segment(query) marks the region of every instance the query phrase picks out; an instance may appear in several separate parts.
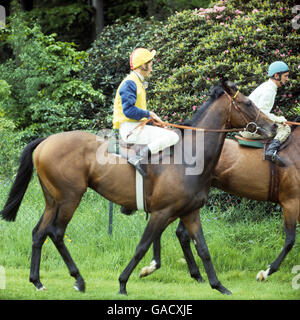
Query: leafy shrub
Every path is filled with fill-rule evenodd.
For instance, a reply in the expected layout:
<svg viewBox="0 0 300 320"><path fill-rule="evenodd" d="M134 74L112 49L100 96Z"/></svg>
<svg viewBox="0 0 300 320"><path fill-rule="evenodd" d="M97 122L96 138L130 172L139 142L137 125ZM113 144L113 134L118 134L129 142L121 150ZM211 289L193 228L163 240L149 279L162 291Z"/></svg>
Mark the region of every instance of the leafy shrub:
<svg viewBox="0 0 300 320"><path fill-rule="evenodd" d="M22 135L18 132L17 132L13 121L4 118L0 116L0 168L1 166L0 174L0 178L11 178L16 171L21 150L23 145L21 141Z"/></svg>
<svg viewBox="0 0 300 320"><path fill-rule="evenodd" d="M213 2L209 8L205 9L185 10L170 17L164 24L140 19L124 24L118 23L105 29L101 36L95 41L92 48L89 52L89 58L85 71L95 88L101 88L107 99L101 110L101 118L98 125L104 127L111 126L112 103L117 86L129 70L129 54L136 46L154 47L158 52L154 66L154 71L151 77L149 89L147 90L148 106L170 122L180 122L185 119L191 117L192 113L207 99L207 94L211 86L216 84L222 76L228 78L237 84L242 92L247 95L261 83L267 80L267 70L270 63L276 60L284 60L290 67L290 83L283 89L279 89L275 103L275 112L279 114L283 113L291 120L300 112L299 79L299 69L297 31L292 28L292 11L293 1L252 1L244 2L237 0L222 0Z"/></svg>
<svg viewBox="0 0 300 320"><path fill-rule="evenodd" d="M87 48L92 40L93 28L93 11L91 6L81 3L74 3L52 7L48 4L40 4L40 7L36 7L31 11L26 14L26 18L37 22L41 27L43 33L47 34L51 34L55 33L57 35L57 39L61 41L74 42L83 50Z"/></svg>
<svg viewBox="0 0 300 320"><path fill-rule="evenodd" d="M93 43L92 47L88 52L88 60L84 68L81 73L81 78L85 81L90 81L96 90L101 90L106 97L105 103L102 106L96 105L99 111L98 118L98 126L104 128L108 128L112 126L112 109L113 101L116 89L125 76L129 71L129 54L137 47L151 47L151 43L150 39L154 36L155 31L162 23L156 22L152 19L148 21L141 18L137 18L123 24L119 19L113 26L106 27L98 39Z"/></svg>
<svg viewBox="0 0 300 320"><path fill-rule="evenodd" d="M25 130L24 135L25 141L37 136L43 136L62 131L81 129L91 129L93 125L94 104L100 105L105 100L101 91L94 90L90 83L77 79L77 74L83 67L83 61L88 57L84 51L76 51L71 43L56 41L54 35L44 35L41 31L39 26L29 27L25 24L20 13L12 18L9 30L10 34L8 40L13 50L15 57L0 65L0 79L4 79L10 86L11 94L4 107L5 115L14 121L18 129Z"/></svg>
<svg viewBox="0 0 300 320"><path fill-rule="evenodd" d="M154 84L149 91L149 106L163 114L173 121L180 120L193 112L193 106L200 106L206 98L206 91L222 77L229 78L238 84L242 92L248 95L254 88L267 79L267 69L269 64L276 60L283 60L290 65L291 73L291 82L284 90L279 90L275 104L275 109L279 114L283 112L290 118L294 118L299 110L300 103L299 90L296 85L299 81L299 68L297 40L297 33L292 27L291 21L293 16L287 1L253 1L244 3L238 0L234 1L218 1L209 8L181 12L169 18L167 23L160 33L155 45L159 50L158 60L155 66L155 75Z"/></svg>

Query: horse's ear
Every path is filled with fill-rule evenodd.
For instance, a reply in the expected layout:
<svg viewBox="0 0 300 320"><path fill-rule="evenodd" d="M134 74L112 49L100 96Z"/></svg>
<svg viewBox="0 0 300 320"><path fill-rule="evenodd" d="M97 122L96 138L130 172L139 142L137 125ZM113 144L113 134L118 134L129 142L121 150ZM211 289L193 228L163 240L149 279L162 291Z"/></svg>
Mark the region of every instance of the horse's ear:
<svg viewBox="0 0 300 320"><path fill-rule="evenodd" d="M223 89L230 95L231 93L231 89L229 83L229 81L227 79L223 78L222 77L221 81Z"/></svg>

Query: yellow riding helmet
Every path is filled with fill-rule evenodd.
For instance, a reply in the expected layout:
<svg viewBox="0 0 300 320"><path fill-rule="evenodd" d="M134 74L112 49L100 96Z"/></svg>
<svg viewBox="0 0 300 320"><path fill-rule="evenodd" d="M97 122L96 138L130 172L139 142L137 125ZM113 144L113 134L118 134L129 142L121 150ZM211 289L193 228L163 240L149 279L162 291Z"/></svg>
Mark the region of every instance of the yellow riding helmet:
<svg viewBox="0 0 300 320"><path fill-rule="evenodd" d="M153 59L156 53L155 49L150 52L150 51L144 48L138 48L134 50L130 56L130 64L131 70L133 70L146 63Z"/></svg>

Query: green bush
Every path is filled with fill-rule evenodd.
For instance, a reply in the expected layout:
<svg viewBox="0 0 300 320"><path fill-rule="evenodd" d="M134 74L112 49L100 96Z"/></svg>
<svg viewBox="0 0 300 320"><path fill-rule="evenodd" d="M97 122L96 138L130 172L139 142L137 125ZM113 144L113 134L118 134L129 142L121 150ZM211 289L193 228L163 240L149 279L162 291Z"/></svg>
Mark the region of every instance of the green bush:
<svg viewBox="0 0 300 320"><path fill-rule="evenodd" d="M118 20L114 25L106 27L98 39L93 44L91 49L87 51L89 56L84 68L81 73L81 78L85 81L90 81L96 90L101 90L106 97L105 103L101 105L95 105L99 112L97 116L98 120L98 126L104 128L108 128L112 126L112 109L113 101L116 89L125 76L129 71L129 54L137 47L151 47L151 40L157 28L163 24L152 19L148 21L141 18L135 18L125 24Z"/></svg>
<svg viewBox="0 0 300 320"><path fill-rule="evenodd" d="M11 93L3 107L5 116L13 120L19 130L24 130L23 136L26 141L38 136L45 136L56 132L79 129L92 129L94 116L94 104L100 105L105 101L102 92L94 90L90 83L79 79L77 75L83 67L83 63L87 56L85 51L76 51L71 43L56 41L54 34L46 36L42 33L39 26L30 27L25 24L21 13L11 18L8 41L13 49L14 57L0 65L0 79L4 79L9 85Z"/></svg>
<svg viewBox="0 0 300 320"><path fill-rule="evenodd" d="M298 86L299 78L299 56L296 31L292 29L291 21L293 17L288 1L255 1L245 2L237 1L218 1L209 8L180 12L170 18L158 37L155 45L159 51L158 61L155 66L155 75L154 84L149 91L149 106L174 121L184 118L193 112L193 106L200 106L205 99L209 88L217 82L222 77L229 78L239 85L242 92L248 95L254 88L267 79L266 73L269 64L276 60L285 60L291 68L291 82L284 90L279 90L275 103L276 112L286 114L290 119L294 118L299 111L300 101Z"/></svg>
<svg viewBox="0 0 300 320"><path fill-rule="evenodd" d="M91 6L81 3L75 3L51 7L52 3L42 4L36 3L40 6L35 8L31 11L26 13L26 19L37 22L41 26L42 32L48 35L53 33L57 34L57 40L70 42L74 42L82 50L86 49L91 43L93 35L93 11Z"/></svg>
<svg viewBox="0 0 300 320"><path fill-rule="evenodd" d="M23 135L17 131L13 122L13 121L3 118L0 113L0 172L0 176L1 180L7 178L11 178L16 172L20 155L23 145L21 141Z"/></svg>
<svg viewBox="0 0 300 320"><path fill-rule="evenodd" d="M112 103L117 86L125 75L130 71L128 61L130 52L137 46L154 47L158 52L154 65L154 69L147 92L148 106L170 122L180 122L192 116L193 112L206 100L210 87L218 82L221 77L229 78L237 84L243 93L247 95L261 83L267 80L267 69L269 64L276 60L285 60L289 65L291 70L289 83L285 88L278 91L274 111L279 114L284 113L291 121L300 111L299 80L299 72L298 31L293 30L291 21L293 17L292 9L293 1L278 1L274 2L269 0L244 2L237 0L222 0L213 2L209 8L205 9L186 10L175 14L164 23L160 23L138 19L126 24L117 23L105 29L101 36L97 39L89 53L89 58L85 71L95 87L102 89L107 99L101 110L101 118L98 125L104 127L111 126Z"/></svg>

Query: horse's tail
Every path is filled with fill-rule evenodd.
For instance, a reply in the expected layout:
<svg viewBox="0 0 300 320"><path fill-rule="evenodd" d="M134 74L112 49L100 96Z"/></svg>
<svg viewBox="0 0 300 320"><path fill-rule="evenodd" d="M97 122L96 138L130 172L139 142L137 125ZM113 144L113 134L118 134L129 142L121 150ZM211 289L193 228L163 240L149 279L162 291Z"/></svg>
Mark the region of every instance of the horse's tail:
<svg viewBox="0 0 300 320"><path fill-rule="evenodd" d="M17 175L9 193L8 198L3 210L0 213L3 219L9 221L15 221L17 213L22 201L30 181L33 173L33 165L32 154L35 149L45 138L40 138L33 141L26 146L23 151L20 158L19 162L20 162L18 170Z"/></svg>

